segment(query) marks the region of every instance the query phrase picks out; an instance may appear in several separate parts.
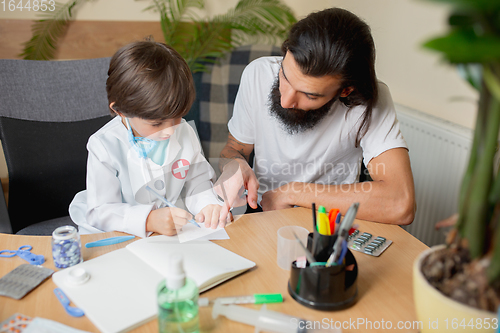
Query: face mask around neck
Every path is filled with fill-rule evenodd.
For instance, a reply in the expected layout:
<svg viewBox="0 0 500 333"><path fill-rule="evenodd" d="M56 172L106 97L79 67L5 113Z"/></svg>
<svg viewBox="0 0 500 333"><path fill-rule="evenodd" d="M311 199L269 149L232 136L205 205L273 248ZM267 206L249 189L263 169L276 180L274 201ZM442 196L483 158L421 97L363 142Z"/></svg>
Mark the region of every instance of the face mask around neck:
<svg viewBox="0 0 500 333"><path fill-rule="evenodd" d="M133 148L138 153L140 157L146 159L149 153L157 146L158 142L154 140L142 137L134 136L130 123L128 118L124 118L126 123L128 132L128 140Z"/></svg>

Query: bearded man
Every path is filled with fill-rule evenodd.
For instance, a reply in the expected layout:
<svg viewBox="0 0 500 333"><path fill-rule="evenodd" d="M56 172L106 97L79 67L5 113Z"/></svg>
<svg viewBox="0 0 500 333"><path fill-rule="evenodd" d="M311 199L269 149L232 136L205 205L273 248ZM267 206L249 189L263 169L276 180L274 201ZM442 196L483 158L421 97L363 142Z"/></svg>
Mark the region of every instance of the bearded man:
<svg viewBox="0 0 500 333"><path fill-rule="evenodd" d="M375 47L368 25L351 12L337 8L330 8L310 15L295 24L282 46L283 57L263 57L252 62L244 70L234 106L233 115L228 124L229 132L228 141L221 153L220 167L222 174L216 185L217 192L223 196L228 210L235 205L244 187L248 193L245 199L252 208L262 207L264 211L298 206L310 208L312 203L330 208L339 208L343 215L354 201L360 203L357 218L384 223L406 225L413 221L416 207L413 180L407 146L401 133L388 87L377 80L375 70ZM372 180L365 183L358 183L362 162L366 166ZM252 151L255 155L252 169L249 164Z"/></svg>

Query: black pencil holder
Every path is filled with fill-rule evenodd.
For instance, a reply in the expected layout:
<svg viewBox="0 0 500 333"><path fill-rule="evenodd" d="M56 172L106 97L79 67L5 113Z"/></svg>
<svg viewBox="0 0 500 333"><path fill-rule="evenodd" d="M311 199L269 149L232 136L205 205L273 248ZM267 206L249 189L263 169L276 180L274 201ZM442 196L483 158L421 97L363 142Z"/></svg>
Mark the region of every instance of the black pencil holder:
<svg viewBox="0 0 500 333"><path fill-rule="evenodd" d="M288 290L291 297L301 304L314 309L327 311L344 309L352 305L356 301L357 295L357 282L358 269L356 261L351 251L348 249L344 260L341 265L323 266L308 266L304 268L297 268L296 261L292 262L290 279L288 285ZM333 250L333 245L336 239L337 235L329 236L319 234L315 231L315 242L313 242L313 233L308 234L308 240L307 247L318 262L326 262Z"/></svg>

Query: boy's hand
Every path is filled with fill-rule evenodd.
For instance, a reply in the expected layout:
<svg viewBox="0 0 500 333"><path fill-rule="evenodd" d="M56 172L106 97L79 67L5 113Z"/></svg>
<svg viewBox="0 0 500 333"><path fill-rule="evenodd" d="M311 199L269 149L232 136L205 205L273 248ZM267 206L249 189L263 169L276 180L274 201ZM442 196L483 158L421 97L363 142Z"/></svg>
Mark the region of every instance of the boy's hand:
<svg viewBox="0 0 500 333"><path fill-rule="evenodd" d="M206 228L210 228L214 229L218 227L225 227L226 221L230 221L231 214L227 215L227 212L225 217L223 220L221 214L223 213L222 206L215 204L211 204L206 206L197 214L195 218L197 222L203 222Z"/></svg>
<svg viewBox="0 0 500 333"><path fill-rule="evenodd" d="M146 222L146 232L156 232L163 235L170 236L176 235L176 228L179 228L188 223L188 219L192 219L192 215L188 212L180 208L174 208L164 207L156 210L152 210L148 216Z"/></svg>

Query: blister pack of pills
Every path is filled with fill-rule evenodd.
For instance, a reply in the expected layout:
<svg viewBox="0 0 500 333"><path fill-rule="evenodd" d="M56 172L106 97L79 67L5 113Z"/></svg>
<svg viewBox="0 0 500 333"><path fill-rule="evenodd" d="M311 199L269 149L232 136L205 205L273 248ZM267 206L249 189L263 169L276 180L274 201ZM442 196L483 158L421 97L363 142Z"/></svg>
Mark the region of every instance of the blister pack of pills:
<svg viewBox="0 0 500 333"><path fill-rule="evenodd" d="M20 299L54 273L53 269L27 264L22 264L11 271L1 278L0 279L0 296L7 296L16 299Z"/></svg>
<svg viewBox="0 0 500 333"><path fill-rule="evenodd" d="M359 230L355 230L348 238L348 247L353 250L358 251L370 255L378 257L392 244L392 241L385 238L381 236L376 237L369 233L365 232L361 233Z"/></svg>
<svg viewBox="0 0 500 333"><path fill-rule="evenodd" d="M26 316L21 314L16 313L1 323L0 324L0 333L22 333L26 328L32 320L32 318Z"/></svg>

